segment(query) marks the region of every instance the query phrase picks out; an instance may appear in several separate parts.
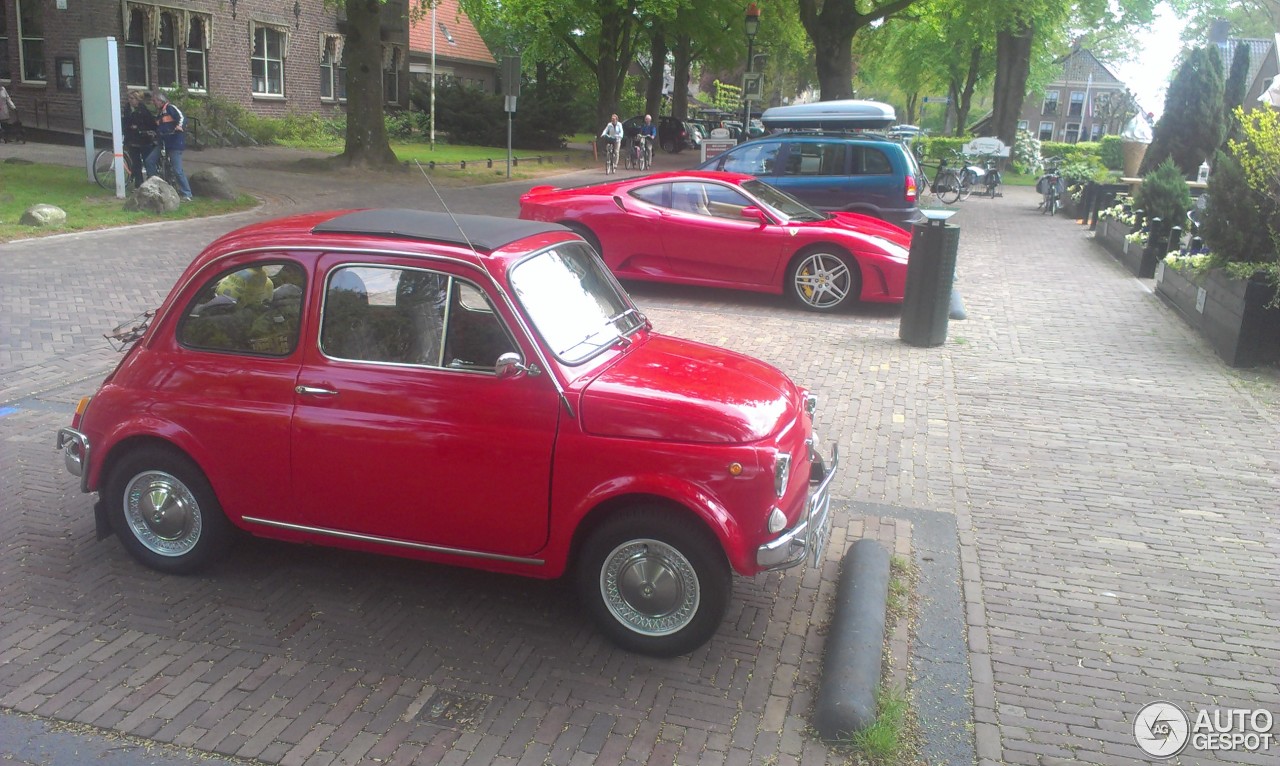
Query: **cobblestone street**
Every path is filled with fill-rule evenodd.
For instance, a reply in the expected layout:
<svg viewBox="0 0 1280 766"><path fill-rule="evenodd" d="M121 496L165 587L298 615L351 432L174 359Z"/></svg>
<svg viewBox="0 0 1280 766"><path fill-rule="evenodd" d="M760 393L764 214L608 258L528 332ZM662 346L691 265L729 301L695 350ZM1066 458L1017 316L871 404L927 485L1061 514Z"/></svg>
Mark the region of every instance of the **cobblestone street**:
<svg viewBox="0 0 1280 766"><path fill-rule="evenodd" d="M870 306L828 317L803 312L769 295L628 284L657 329L762 357L819 394L818 433L843 453L834 538L821 571L795 570L736 582L729 615L712 642L687 657L658 661L617 651L595 631L563 585L251 539L201 577L164 577L140 568L113 539L96 543L91 503L53 449L54 432L119 359L100 336L116 323L157 305L187 262L217 234L288 210L379 204L440 209L430 191L402 179L375 186L254 169L251 160L228 170L267 205L235 216L0 244L0 708L215 754L282 764L844 763L845 758L807 733L840 556L855 539L870 535L907 559L919 552L911 514L938 513L953 521L959 585L971 684L949 690L971 717L924 722L932 754L943 737L969 742L979 764L1128 764L1144 759L1133 738L1133 717L1144 704L1163 699L1190 711L1209 707L1280 708L1280 379L1275 370L1231 371L1143 282L1128 275L1075 222L1039 215L1031 189L960 203L959 281L970 318L952 323L946 346L917 350L898 341L899 309ZM525 182L447 191L453 212L512 215ZM1182 753L1173 763L1275 763L1279 744L1268 752ZM919 684L937 647L917 643L896 677ZM582 184L604 176L584 171L555 183ZM196 152L190 166L222 161ZM942 607L925 591L920 608ZM0 161L23 150L4 144Z"/></svg>

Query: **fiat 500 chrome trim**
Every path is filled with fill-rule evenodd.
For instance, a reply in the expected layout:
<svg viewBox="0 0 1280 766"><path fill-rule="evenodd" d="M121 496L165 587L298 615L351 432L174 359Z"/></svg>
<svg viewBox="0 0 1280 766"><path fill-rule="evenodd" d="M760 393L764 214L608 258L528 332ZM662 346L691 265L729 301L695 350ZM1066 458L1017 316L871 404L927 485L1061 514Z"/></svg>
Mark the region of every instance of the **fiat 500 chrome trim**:
<svg viewBox="0 0 1280 766"><path fill-rule="evenodd" d="M63 451L65 468L73 475L81 478L81 492L88 492L88 473L86 469L89 464L90 446L88 437L74 428L64 427L57 432L56 448Z"/></svg>
<svg viewBox="0 0 1280 766"><path fill-rule="evenodd" d="M811 565L817 565L821 560L829 535L831 521L830 512L830 486L839 465L838 447L833 443L830 459L823 477L818 482L811 482L811 490L806 502L805 513L795 526L773 541L760 546L757 550L756 563L764 570L778 570L797 566L806 560L806 553Z"/></svg>

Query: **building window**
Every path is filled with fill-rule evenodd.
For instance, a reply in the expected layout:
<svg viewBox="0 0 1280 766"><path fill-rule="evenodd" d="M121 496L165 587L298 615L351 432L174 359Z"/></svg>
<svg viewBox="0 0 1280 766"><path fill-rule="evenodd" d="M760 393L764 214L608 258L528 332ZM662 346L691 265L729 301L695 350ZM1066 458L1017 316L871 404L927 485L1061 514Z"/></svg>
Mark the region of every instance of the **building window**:
<svg viewBox="0 0 1280 766"><path fill-rule="evenodd" d="M1105 125L1098 123L1094 123L1090 129L1090 141L1099 141L1105 134Z"/></svg>
<svg viewBox="0 0 1280 766"><path fill-rule="evenodd" d="M161 87L176 87L178 83L178 58L176 24L174 15L166 12L159 15L159 34L157 42L157 85Z"/></svg>
<svg viewBox="0 0 1280 766"><path fill-rule="evenodd" d="M1058 113L1059 91L1050 91L1045 94L1042 114L1047 115L1054 115Z"/></svg>
<svg viewBox="0 0 1280 766"><path fill-rule="evenodd" d="M346 100L346 67L342 65L341 53L342 49L342 40L339 36L325 35L322 44L322 55L320 65L320 84L322 100Z"/></svg>
<svg viewBox="0 0 1280 766"><path fill-rule="evenodd" d="M400 51L398 47L390 46L384 50L384 69L383 74L384 102L394 104L399 103L399 89Z"/></svg>
<svg viewBox="0 0 1280 766"><path fill-rule="evenodd" d="M265 95L284 96L283 80L283 67L285 43L285 32L271 27L257 26L254 35L254 49L251 60L252 70L252 91L254 95Z"/></svg>
<svg viewBox="0 0 1280 766"><path fill-rule="evenodd" d="M1072 92L1070 96L1070 102L1068 115L1072 117L1081 117L1083 113L1083 108L1085 100L1085 94L1081 92Z"/></svg>
<svg viewBox="0 0 1280 766"><path fill-rule="evenodd" d="M208 19L192 15L187 34L186 54L187 76L187 85L189 89L197 91L207 90L208 85L207 62L208 40Z"/></svg>
<svg viewBox="0 0 1280 766"><path fill-rule="evenodd" d="M1048 121L1041 121L1039 128L1039 140L1044 141L1053 141L1054 122Z"/></svg>
<svg viewBox="0 0 1280 766"><path fill-rule="evenodd" d="M140 8L132 7L129 11L129 22L124 46L126 86L145 87L149 86L148 67L148 59L145 41L145 33L146 25L144 12Z"/></svg>
<svg viewBox="0 0 1280 766"><path fill-rule="evenodd" d="M8 32L7 10L0 3L0 80L8 80L12 77L9 63Z"/></svg>
<svg viewBox="0 0 1280 766"><path fill-rule="evenodd" d="M1064 138L1067 143L1078 143L1080 136L1080 123L1067 123L1065 127L1065 133Z"/></svg>
<svg viewBox="0 0 1280 766"><path fill-rule="evenodd" d="M23 81L34 82L45 82L46 78L43 46L44 40L42 3L37 0L16 0L17 8L20 68Z"/></svg>
<svg viewBox="0 0 1280 766"><path fill-rule="evenodd" d="M1017 123L1017 130L1029 130L1029 122L1026 120L1018 120Z"/></svg>

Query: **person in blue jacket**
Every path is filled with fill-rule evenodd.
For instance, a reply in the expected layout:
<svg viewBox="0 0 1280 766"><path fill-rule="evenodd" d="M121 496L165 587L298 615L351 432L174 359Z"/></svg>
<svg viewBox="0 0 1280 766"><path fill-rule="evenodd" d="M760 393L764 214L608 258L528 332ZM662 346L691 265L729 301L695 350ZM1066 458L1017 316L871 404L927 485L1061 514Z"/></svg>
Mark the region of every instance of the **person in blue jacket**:
<svg viewBox="0 0 1280 766"><path fill-rule="evenodd" d="M157 90L152 93L152 100L156 110L157 133L167 152L173 169L179 183L179 192L183 202L190 202L192 198L191 188L183 169L182 159L185 148L185 117L179 108L170 102L168 96L162 91ZM151 163L153 167L158 157L158 148L153 152Z"/></svg>

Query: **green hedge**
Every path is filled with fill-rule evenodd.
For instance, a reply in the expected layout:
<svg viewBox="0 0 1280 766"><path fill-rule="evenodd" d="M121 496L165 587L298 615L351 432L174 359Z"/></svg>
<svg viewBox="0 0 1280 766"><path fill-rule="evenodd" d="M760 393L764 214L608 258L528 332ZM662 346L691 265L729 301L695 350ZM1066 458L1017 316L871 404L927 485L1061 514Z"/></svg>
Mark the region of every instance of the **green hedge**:
<svg viewBox="0 0 1280 766"><path fill-rule="evenodd" d="M1060 157L1066 162L1098 163L1112 170L1121 168L1121 155L1118 137L1105 137L1101 143L1097 142L1066 143L1060 142L1042 142L1041 156L1046 157ZM950 157L952 151L959 151L972 139L963 137L921 137L916 140L917 156L931 162Z"/></svg>
<svg viewBox="0 0 1280 766"><path fill-rule="evenodd" d="M1119 136L1104 136L1099 144L1100 150L1100 157L1105 167L1110 170L1118 171L1122 169L1123 165L1123 154L1121 146L1121 140Z"/></svg>

